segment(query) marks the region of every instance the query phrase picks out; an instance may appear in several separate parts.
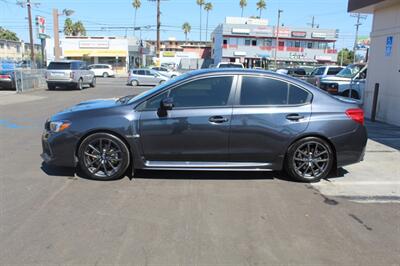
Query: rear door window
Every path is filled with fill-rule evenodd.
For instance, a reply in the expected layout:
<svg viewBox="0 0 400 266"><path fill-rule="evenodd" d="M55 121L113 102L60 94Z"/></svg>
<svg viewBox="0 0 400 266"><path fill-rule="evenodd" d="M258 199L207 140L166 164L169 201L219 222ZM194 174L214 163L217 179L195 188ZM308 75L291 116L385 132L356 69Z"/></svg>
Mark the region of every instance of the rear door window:
<svg viewBox="0 0 400 266"><path fill-rule="evenodd" d="M312 73L311 72L311 76L319 76L324 75L325 69L325 67L320 67L315 69L314 69Z"/></svg>
<svg viewBox="0 0 400 266"><path fill-rule="evenodd" d="M246 76L242 78L241 92L240 95L240 105L254 106L259 105L284 105L303 104L309 102L311 99L311 94L305 90L286 82L269 78L259 77L246 77Z"/></svg>
<svg viewBox="0 0 400 266"><path fill-rule="evenodd" d="M146 71L144 70L138 70L138 75L146 75Z"/></svg>
<svg viewBox="0 0 400 266"><path fill-rule="evenodd" d="M328 69L327 75L335 75L341 71L342 69L343 68L336 67L332 67Z"/></svg>

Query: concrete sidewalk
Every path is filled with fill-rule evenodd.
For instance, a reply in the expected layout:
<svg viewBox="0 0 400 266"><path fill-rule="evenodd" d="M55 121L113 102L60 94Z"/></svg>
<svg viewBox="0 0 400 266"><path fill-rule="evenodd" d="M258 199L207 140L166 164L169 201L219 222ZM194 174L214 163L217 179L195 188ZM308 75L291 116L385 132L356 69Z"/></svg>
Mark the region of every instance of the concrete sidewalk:
<svg viewBox="0 0 400 266"><path fill-rule="evenodd" d="M363 162L353 165L347 166L340 170L341 176L331 179L324 180L312 185L322 193L328 196L336 196L358 202L367 203L375 203L400 202L400 127L398 127L382 123L367 121L366 125L368 129L369 138L365 157Z"/></svg>

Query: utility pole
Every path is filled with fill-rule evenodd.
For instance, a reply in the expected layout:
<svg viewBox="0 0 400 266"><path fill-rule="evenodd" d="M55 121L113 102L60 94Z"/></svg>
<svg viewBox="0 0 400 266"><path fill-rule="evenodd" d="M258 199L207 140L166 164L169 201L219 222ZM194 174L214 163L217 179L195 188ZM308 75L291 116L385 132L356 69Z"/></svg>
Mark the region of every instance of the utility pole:
<svg viewBox="0 0 400 266"><path fill-rule="evenodd" d="M27 8L28 12L29 28L30 43L31 55L31 66L34 66L35 59L34 50L34 41L33 36L32 21L31 8L31 4L30 0L27 0Z"/></svg>
<svg viewBox="0 0 400 266"><path fill-rule="evenodd" d="M53 9L52 13L53 17L53 26L54 44L54 57L55 61L59 61L60 59L61 54L60 50L59 33L59 18L58 9Z"/></svg>
<svg viewBox="0 0 400 266"><path fill-rule="evenodd" d="M315 16L312 16L312 18L311 23L307 23L307 25L311 26L311 28L319 28L319 24L316 24L315 21Z"/></svg>
<svg viewBox="0 0 400 266"><path fill-rule="evenodd" d="M157 0L157 38L156 51L156 55L158 59L160 56L160 25L161 27L160 18L160 0Z"/></svg>
<svg viewBox="0 0 400 266"><path fill-rule="evenodd" d="M278 17L276 29L276 42L275 49L274 62L276 70L277 68L277 57L279 42L279 33L280 19L281 13L284 11L280 9L278 9Z"/></svg>
<svg viewBox="0 0 400 266"><path fill-rule="evenodd" d="M31 0L26 0L26 2L24 1L17 1L17 5L23 7L26 5L28 13L29 34L30 40L30 49L31 51L30 56L31 62L31 66L34 66L35 58L34 50L34 46L33 31L32 24L31 5L32 5ZM34 3L34 5L39 5L39 3Z"/></svg>
<svg viewBox="0 0 400 266"><path fill-rule="evenodd" d="M357 14L351 14L352 17L356 17L357 19L357 21L355 25L356 29L355 35L355 39L353 49L353 63L355 63L356 59L356 52L358 43L358 39L359 27L363 24L359 21L362 19L366 19L366 16L359 13Z"/></svg>

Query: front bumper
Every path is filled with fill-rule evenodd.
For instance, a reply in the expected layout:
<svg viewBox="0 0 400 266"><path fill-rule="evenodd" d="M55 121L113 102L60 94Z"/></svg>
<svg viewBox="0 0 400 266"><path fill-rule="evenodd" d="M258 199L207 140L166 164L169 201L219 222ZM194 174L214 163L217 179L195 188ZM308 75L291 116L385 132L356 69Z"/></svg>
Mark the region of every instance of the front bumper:
<svg viewBox="0 0 400 266"><path fill-rule="evenodd" d="M66 132L54 133L50 133L49 131L45 130L42 135L42 152L40 155L43 160L46 164L68 167L76 167L78 160L75 154L75 150L78 140L78 139L71 134Z"/></svg>

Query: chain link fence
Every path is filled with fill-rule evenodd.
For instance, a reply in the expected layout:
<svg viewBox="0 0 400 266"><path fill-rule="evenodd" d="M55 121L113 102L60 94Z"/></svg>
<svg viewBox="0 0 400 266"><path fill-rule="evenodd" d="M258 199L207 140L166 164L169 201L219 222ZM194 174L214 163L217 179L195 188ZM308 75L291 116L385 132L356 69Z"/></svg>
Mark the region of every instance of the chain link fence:
<svg viewBox="0 0 400 266"><path fill-rule="evenodd" d="M46 69L18 69L14 70L14 72L15 77L14 78L15 88L17 92L22 92L28 90L39 88L46 87L46 82L45 75Z"/></svg>

